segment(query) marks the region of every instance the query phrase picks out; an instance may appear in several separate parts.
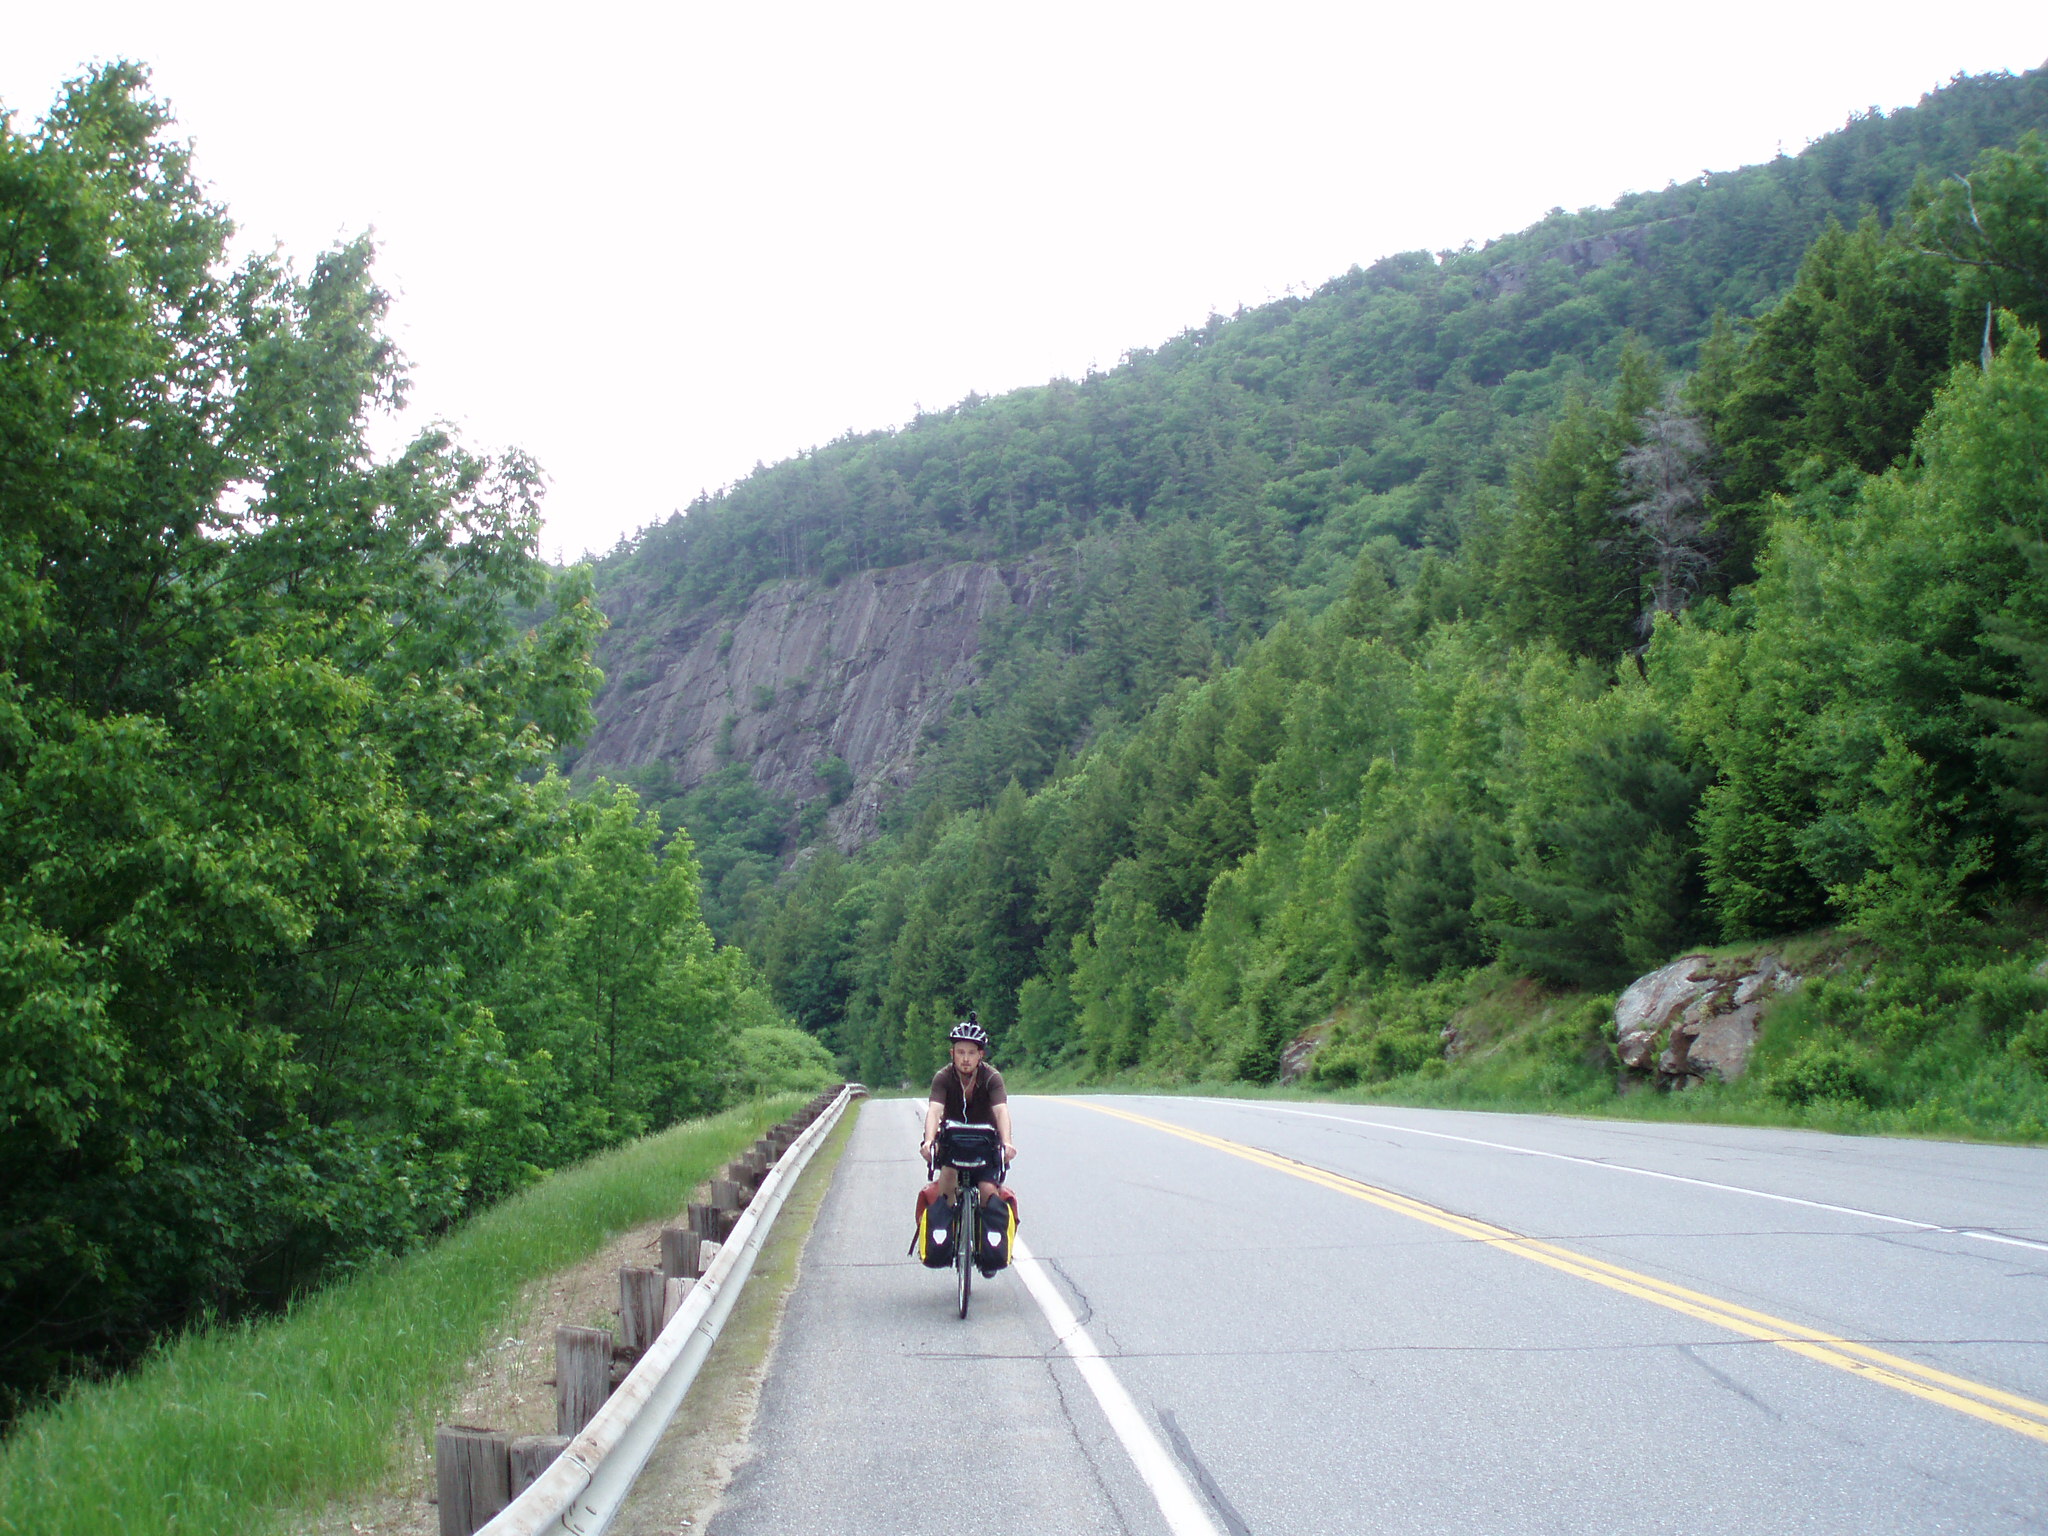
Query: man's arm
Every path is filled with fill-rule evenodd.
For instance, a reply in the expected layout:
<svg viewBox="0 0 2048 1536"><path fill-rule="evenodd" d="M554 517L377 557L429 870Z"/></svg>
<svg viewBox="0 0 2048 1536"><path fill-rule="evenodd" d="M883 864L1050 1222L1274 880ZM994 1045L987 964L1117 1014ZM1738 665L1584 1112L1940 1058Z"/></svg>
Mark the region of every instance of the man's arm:
<svg viewBox="0 0 2048 1536"><path fill-rule="evenodd" d="M1006 1161L1014 1161L1017 1155L1017 1150L1013 1142L1011 1115L1009 1105L1005 1102L993 1106L993 1116L1003 1144L1003 1155Z"/></svg>
<svg viewBox="0 0 2048 1536"><path fill-rule="evenodd" d="M928 1163L933 1156L935 1139L943 1117L944 1106L941 1101L928 1099L923 1134L920 1149Z"/></svg>

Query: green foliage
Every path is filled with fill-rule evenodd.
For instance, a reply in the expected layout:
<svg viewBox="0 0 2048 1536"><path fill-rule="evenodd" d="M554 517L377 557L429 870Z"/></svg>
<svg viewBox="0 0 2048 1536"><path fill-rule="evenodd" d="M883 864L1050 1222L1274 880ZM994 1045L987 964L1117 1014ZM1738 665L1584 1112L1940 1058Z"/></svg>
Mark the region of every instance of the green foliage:
<svg viewBox="0 0 2048 1536"><path fill-rule="evenodd" d="M375 1266L304 1301L275 1321L201 1326L165 1343L126 1378L78 1384L58 1403L26 1415L0 1447L0 1531L50 1536L140 1535L186 1525L226 1534L305 1529L332 1500L356 1494L385 1476L400 1432L430 1434L433 1421L453 1413L470 1363L508 1327L528 1285L592 1254L623 1230L673 1213L687 1192L794 1106L783 1098L687 1124L555 1174L403 1261Z"/></svg>
<svg viewBox="0 0 2048 1536"><path fill-rule="evenodd" d="M1074 1002L1074 1036L1091 1069L1102 1074L1136 1064L1170 1011L1170 988L1187 941L1138 893L1134 866L1124 864L1096 904L1098 916L1091 933L1074 936L1072 971L1065 984Z"/></svg>
<svg viewBox="0 0 2048 1536"><path fill-rule="evenodd" d="M1955 272L1955 356L1975 359L1993 340L1991 316L2005 310L2039 335L2048 330L2048 199L2048 142L2037 124L2009 148L1991 147L1978 156L1967 175L1920 182L1912 196L1914 240Z"/></svg>
<svg viewBox="0 0 2048 1536"><path fill-rule="evenodd" d="M852 435L762 470L645 533L600 564L599 588L621 625L606 641L606 667L623 677L638 639L684 623L715 622L771 579L833 581L862 568L963 559L1016 563L1034 594L983 635L977 680L941 725L896 824L905 831L930 799L955 812L989 805L1012 779L1034 792L1091 742L1138 726L1160 699L1288 618L1308 618L1344 596L1359 552L1370 547L1428 624L1507 602L1513 632L1603 660L1638 641L1648 542L1612 513L1616 454L1639 434L1643 379L1697 362L1718 312L1737 325L1771 309L1830 220L1851 227L1871 208L1888 224L1907 209L1916 176L1963 173L1981 150L2048 122L2048 75L1959 79L1907 111L1858 117L1797 155L1550 217L1478 249L1395 255L1296 297L1213 320L1103 371L925 413L901 431ZM1948 352L1908 380L1883 359L1918 353L1924 292L1914 288L1886 343L1848 332L1873 301L1854 261L1853 301L1831 330L1827 368L1847 368L1836 427L1855 430L1874 391L1925 402ZM1717 587L1748 578L1772 482L1723 507ZM1186 924L1207 880L1194 877L1160 909ZM1896 453L1918 412L1884 414ZM1510 471L1546 435L1553 460Z"/></svg>
<svg viewBox="0 0 2048 1536"><path fill-rule="evenodd" d="M1769 513L1767 498L1842 468L1878 473L1902 457L1951 359L1950 266L1914 247L1896 227L1888 234L1871 215L1849 232L1832 222L1807 253L1792 291L1757 322L1752 339L1722 377L1703 370L1691 390L1722 447L1717 522L1735 548L1734 574L1748 577Z"/></svg>
<svg viewBox="0 0 2048 1536"><path fill-rule="evenodd" d="M807 496L858 506L866 476L915 458L889 491L893 530L935 518L942 552L1044 561L1049 598L991 630L985 681L963 697L884 839L850 859L817 858L746 920L777 994L877 1080L917 1076L935 1062L943 1021L978 1006L1010 1061L1079 1074L1272 1081L1290 1048L1323 1032L1322 1079L1579 1105L1612 1098L1616 1067L1588 1000L1704 941L1843 923L1899 950L1965 938L1987 908L2048 874L2048 641L2045 375L2034 335L2007 318L1988 371L1953 341L1985 270L1937 242L1960 191L1910 187L1918 171L1961 172L1978 153L2009 85L1960 84L1913 115L1861 121L1798 158L1596 214L1561 216L1489 251L1386 262L1303 301L1246 313L1083 382L968 404L899 435L836 445L691 513L688 550L658 532L606 579L635 582L774 521L799 545ZM2033 238L2039 140L1980 156L1969 189L2002 251ZM1472 975L1540 989L1517 1025L1444 1057L1445 1023L1469 1033ZM1629 260L1584 266L1565 235L1611 237ZM1861 1097L1821 1097L1768 1113L1875 1114ZM1006 521L1003 485L1025 467L1047 477ZM1617 221L1683 205L1684 227Z"/></svg>
<svg viewBox="0 0 2048 1536"><path fill-rule="evenodd" d="M813 772L826 791L829 803L835 806L843 802L851 790L854 782L852 773L845 761L836 755L827 755L815 765Z"/></svg>
<svg viewBox="0 0 2048 1536"><path fill-rule="evenodd" d="M487 462L433 429L380 461L365 434L404 388L364 240L327 252L302 277L268 256L229 265L226 216L205 198L139 70L115 64L78 81L35 132L0 131L0 780L0 1341L0 1412L75 1371L122 1362L195 1317L277 1306L327 1277L409 1248L566 1160L720 1103L727 1016L751 980L703 931L687 844L661 856L631 794L574 801L548 764L589 726L597 614L587 570L552 576L535 556L540 472L517 454Z"/></svg>
<svg viewBox="0 0 2048 1536"><path fill-rule="evenodd" d="M1340 1086L1378 1083L1432 1069L1441 1072L1444 1062L1444 1032L1467 991L1461 978L1417 986L1391 986L1369 993L1333 1027L1313 1057L1312 1074L1317 1081Z"/></svg>
<svg viewBox="0 0 2048 1536"><path fill-rule="evenodd" d="M1496 887L1515 913L1497 923L1502 958L1519 972L1556 984L1595 988L1620 982L1660 963L1701 927L1701 896L1689 834L1707 773L1691 764L1663 722L1653 719L1613 727L1601 721L1582 743L1562 743L1554 811L1530 823L1520 840L1519 857L1497 877ZM1619 706L1630 696L1626 689L1604 696L1599 705Z"/></svg>
<svg viewBox="0 0 2048 1536"><path fill-rule="evenodd" d="M1480 962L1485 955L1471 910L1475 898L1474 855L1469 834L1457 820L1446 817L1417 829L1406 841L1401 857L1387 881L1382 899L1387 932L1382 946L1395 971L1409 980L1426 980L1444 973L1466 971Z"/></svg>
<svg viewBox="0 0 2048 1536"><path fill-rule="evenodd" d="M1989 371L1960 367L1920 428L1914 460L1853 484L1846 498L1833 494L1794 501L1774 527L1760 578L1726 626L1670 637L1671 673L1692 683L1687 711L1696 739L1721 770L1702 808L1706 874L1732 934L1768 932L1829 909L1886 937L1940 936L1955 926L1996 869L1993 850L2027 847L2006 780L2011 747L1986 730L1980 699L2038 710L2040 698L1999 654L1998 640L2033 622L2040 601L2020 549L2048 528L2040 462L2048 432L2048 371L2031 334L2016 328Z"/></svg>
<svg viewBox="0 0 2048 1536"><path fill-rule="evenodd" d="M759 788L745 763L730 762L686 794L676 794L671 780L657 813L664 831L688 837L702 872L705 920L713 933L723 940L734 935L758 894L773 885L797 820L796 806Z"/></svg>
<svg viewBox="0 0 2048 1536"><path fill-rule="evenodd" d="M1840 1043L1809 1039L1761 1079L1761 1088L1772 1097L1801 1108L1817 1102L1832 1101L1861 1104L1873 1108L1881 1104L1882 1090L1856 1054Z"/></svg>
<svg viewBox="0 0 2048 1536"><path fill-rule="evenodd" d="M1570 398L1541 451L1518 468L1514 481L1514 511L1498 571L1500 609L1509 633L1519 639L1549 639L1570 654L1606 658L1627 647L1639 602L1637 586L1644 556L1639 541L1614 515L1621 498L1620 462L1639 436L1639 418L1658 400L1657 366L1647 352L1632 343L1624 353L1613 404L1601 411L1577 394Z"/></svg>
<svg viewBox="0 0 2048 1536"><path fill-rule="evenodd" d="M737 1066L733 1085L739 1098L753 1099L771 1095L812 1093L839 1081L838 1069L829 1051L813 1036L800 1029L783 1025L767 1024L741 1029L735 1037Z"/></svg>

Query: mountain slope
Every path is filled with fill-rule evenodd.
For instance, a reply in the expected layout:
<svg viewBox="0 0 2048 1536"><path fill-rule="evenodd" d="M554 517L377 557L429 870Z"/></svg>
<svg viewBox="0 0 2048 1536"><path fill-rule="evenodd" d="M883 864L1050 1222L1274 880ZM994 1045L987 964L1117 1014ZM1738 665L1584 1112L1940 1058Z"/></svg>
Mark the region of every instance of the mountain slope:
<svg viewBox="0 0 2048 1536"><path fill-rule="evenodd" d="M986 802L1014 775L1028 788L1103 729L1138 718L1177 678L1199 674L1286 615L1318 612L1344 588L1359 550L1376 547L1394 581L1494 530L1510 465L1572 392L1611 380L1629 334L1671 368L1692 365L1717 313L1754 315L1788 287L1803 252L1827 222L1900 209L1917 175L1960 172L1980 149L2048 123L2048 75L1962 77L1908 110L1858 117L1797 155L1547 219L1475 251L1399 254L1332 280L1314 294L1218 318L1101 373L930 412L900 431L854 435L771 467L651 529L598 564L599 597L613 621L600 653L609 681L579 773L631 771L656 798L697 790L724 762L746 761L790 845L837 793L852 807L829 818L842 846L870 837L909 785L954 807ZM972 562L941 584L978 584L990 567L1030 564L1029 594L989 608L978 645L932 644L925 611L909 601L868 621L863 654L920 672L914 708L897 681L870 686L861 659L809 650L728 652L723 673L701 654L705 634L830 631L839 585L856 572ZM837 759L855 776L850 795L816 775ZM822 666L836 679L819 693L802 693Z"/></svg>

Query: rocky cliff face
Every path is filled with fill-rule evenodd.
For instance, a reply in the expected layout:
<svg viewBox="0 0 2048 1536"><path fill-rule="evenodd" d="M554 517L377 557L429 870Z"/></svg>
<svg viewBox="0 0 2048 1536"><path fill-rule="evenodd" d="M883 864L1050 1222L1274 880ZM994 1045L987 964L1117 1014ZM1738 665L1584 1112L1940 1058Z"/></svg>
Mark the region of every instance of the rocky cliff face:
<svg viewBox="0 0 2048 1536"><path fill-rule="evenodd" d="M1489 270L1482 279L1496 298L1510 297L1524 290L1533 271L1544 262L1560 261L1581 275L1623 258L1645 267L1654 263L1658 241L1677 243L1690 237L1695 221L1691 215L1682 215L1650 223L1613 230L1598 236L1564 242L1540 253L1533 261L1501 264Z"/></svg>
<svg viewBox="0 0 2048 1536"><path fill-rule="evenodd" d="M874 836L886 793L910 781L924 733L943 718L956 694L975 680L978 647L985 621L1043 600L1050 573L1048 566L920 563L859 573L838 583L783 581L761 588L738 613L700 613L659 628L645 599L629 592L605 595L614 626L599 654L609 682L596 703L598 724L578 768L627 769L666 762L688 790L729 761L747 762L763 790L802 803L827 793L817 767L833 756L847 764L853 786L826 822L843 850Z"/></svg>

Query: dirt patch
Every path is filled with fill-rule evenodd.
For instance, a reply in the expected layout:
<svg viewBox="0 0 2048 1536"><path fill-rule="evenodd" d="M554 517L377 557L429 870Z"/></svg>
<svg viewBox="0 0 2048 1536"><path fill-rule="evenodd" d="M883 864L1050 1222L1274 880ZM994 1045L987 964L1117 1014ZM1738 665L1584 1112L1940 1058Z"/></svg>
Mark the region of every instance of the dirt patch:
<svg viewBox="0 0 2048 1536"><path fill-rule="evenodd" d="M659 1231L680 1222L687 1204L708 1199L708 1185L703 1185L671 1216L628 1230L582 1264L529 1284L523 1291L506 1332L475 1361L453 1405L440 1421L485 1426L518 1434L555 1433L554 1330L560 1324L616 1328L618 1308L618 1269L629 1266L659 1267ZM354 1500L337 1503L292 1528L302 1536L438 1536L438 1513L433 1496L433 1423L409 1424L400 1432L391 1472L381 1487Z"/></svg>

